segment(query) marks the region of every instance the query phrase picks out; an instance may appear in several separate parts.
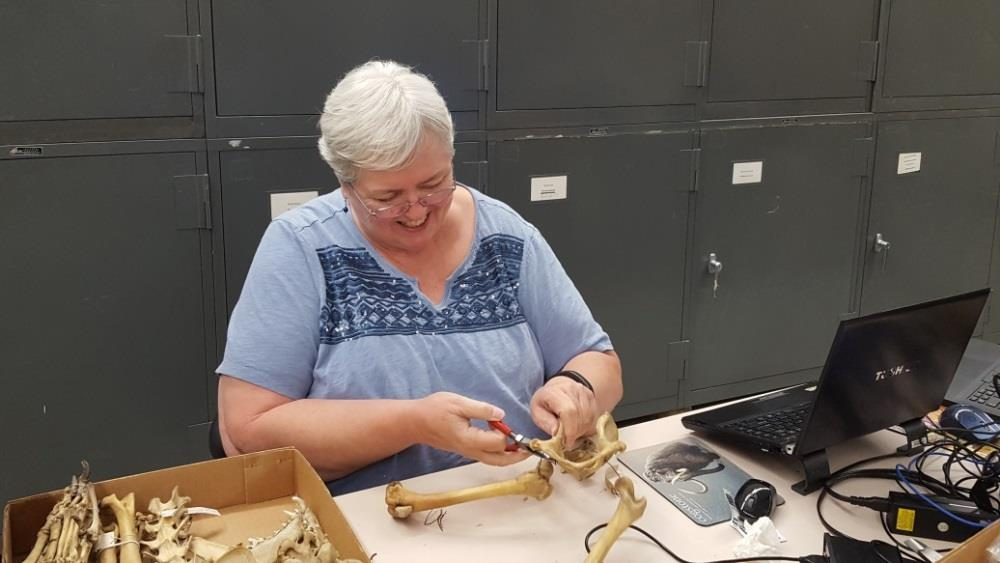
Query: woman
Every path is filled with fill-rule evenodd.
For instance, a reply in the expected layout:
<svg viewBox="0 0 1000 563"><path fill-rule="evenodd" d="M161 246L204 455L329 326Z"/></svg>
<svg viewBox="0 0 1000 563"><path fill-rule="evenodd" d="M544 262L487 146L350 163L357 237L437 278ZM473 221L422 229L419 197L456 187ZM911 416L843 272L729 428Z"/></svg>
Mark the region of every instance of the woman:
<svg viewBox="0 0 1000 563"><path fill-rule="evenodd" d="M321 120L320 153L333 169L342 188L276 218L264 234L230 323L225 357L218 369L220 430L229 455L294 444L310 461L335 493L344 493L476 460L502 466L525 459L526 452L505 452L506 438L482 422L502 418L515 430L534 437L564 426L568 443L592 431L597 414L615 407L622 394L620 365L609 341L539 232L507 206L453 180L453 125L444 101L428 78L393 62L372 61L349 72L329 94Z"/></svg>

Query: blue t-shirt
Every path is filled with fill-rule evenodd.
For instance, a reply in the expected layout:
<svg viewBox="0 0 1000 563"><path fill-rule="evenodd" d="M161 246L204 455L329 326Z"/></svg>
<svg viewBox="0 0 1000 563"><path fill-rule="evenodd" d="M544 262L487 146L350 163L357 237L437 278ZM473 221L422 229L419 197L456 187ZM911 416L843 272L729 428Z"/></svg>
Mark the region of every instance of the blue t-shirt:
<svg viewBox="0 0 1000 563"><path fill-rule="evenodd" d="M403 274L373 249L356 225L339 190L316 199L273 220L262 239L230 321L224 359L217 372L256 384L292 399L418 399L439 391L450 391L503 408L508 426L529 436L545 436L532 422L529 410L531 397L549 375L558 371L573 357L587 350L610 351L611 343L538 230L505 204L468 187L475 202L475 238L468 256L447 281L444 300L436 306L419 291L415 278ZM327 484L333 493L341 494L470 462L462 456L418 444Z"/></svg>

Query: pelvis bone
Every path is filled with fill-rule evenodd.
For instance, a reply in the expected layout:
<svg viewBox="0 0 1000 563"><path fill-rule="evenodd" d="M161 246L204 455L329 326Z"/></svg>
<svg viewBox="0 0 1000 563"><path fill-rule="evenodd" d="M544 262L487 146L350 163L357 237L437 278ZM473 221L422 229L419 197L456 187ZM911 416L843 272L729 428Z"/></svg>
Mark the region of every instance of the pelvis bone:
<svg viewBox="0 0 1000 563"><path fill-rule="evenodd" d="M457 490L445 493L421 494L408 490L398 481L390 483L386 490L386 502L389 512L394 518L405 519L412 513L441 508L475 500L504 496L520 495L532 497L540 501L548 497L552 490L549 480L553 472L553 465L543 459L534 470L528 471L513 479L471 488Z"/></svg>
<svg viewBox="0 0 1000 563"><path fill-rule="evenodd" d="M564 434L562 426L558 429L556 435L547 440L533 439L530 444L532 448L546 453L566 472L581 480L590 477L613 456L626 450L626 444L618 439L618 429L610 413L606 412L599 417L596 424L596 435L582 439L577 447L567 450L564 445Z"/></svg>
<svg viewBox="0 0 1000 563"><path fill-rule="evenodd" d="M626 477L619 477L611 484L614 493L619 497L619 504L600 538L591 549L585 563L599 563L603 562L612 545L628 527L641 517L646 507L647 502L645 498L636 498L632 481Z"/></svg>

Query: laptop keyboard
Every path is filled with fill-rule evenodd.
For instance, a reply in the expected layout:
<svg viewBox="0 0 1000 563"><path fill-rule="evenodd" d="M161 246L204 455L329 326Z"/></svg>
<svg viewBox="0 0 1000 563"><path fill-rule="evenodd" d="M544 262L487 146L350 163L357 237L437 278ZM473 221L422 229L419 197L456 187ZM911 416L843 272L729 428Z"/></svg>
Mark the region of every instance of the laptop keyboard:
<svg viewBox="0 0 1000 563"><path fill-rule="evenodd" d="M812 403L806 403L783 409L733 421L722 425L722 428L736 431L753 437L772 441L783 444L794 440L800 432L805 422L806 417Z"/></svg>
<svg viewBox="0 0 1000 563"><path fill-rule="evenodd" d="M983 381L979 388L969 395L968 399L971 403L978 404L993 408L1000 406L1000 398L997 397L995 388L992 382L992 376Z"/></svg>

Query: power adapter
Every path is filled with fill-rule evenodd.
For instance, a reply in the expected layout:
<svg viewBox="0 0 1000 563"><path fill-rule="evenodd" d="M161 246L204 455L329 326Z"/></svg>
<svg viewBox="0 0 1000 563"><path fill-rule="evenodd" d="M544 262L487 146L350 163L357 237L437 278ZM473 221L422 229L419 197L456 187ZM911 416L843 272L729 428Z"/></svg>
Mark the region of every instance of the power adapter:
<svg viewBox="0 0 1000 563"><path fill-rule="evenodd" d="M926 502L918 496L906 493L891 491L888 498L887 523L892 531L899 534L955 542L961 542L978 532L981 528L962 523L949 517ZM928 496L932 501L960 518L974 522L990 523L998 516L980 510L972 501L934 496Z"/></svg>
<svg viewBox="0 0 1000 563"><path fill-rule="evenodd" d="M824 537L824 553L828 559L829 563L901 563L902 559L897 547L880 541L866 542L850 538L834 536L827 533Z"/></svg>

